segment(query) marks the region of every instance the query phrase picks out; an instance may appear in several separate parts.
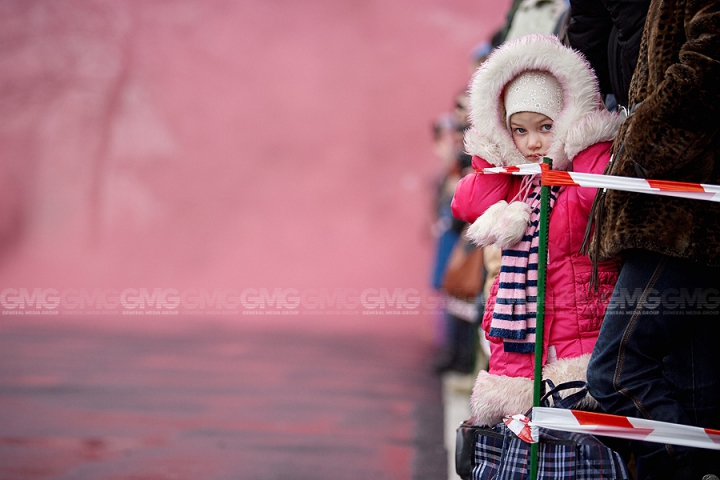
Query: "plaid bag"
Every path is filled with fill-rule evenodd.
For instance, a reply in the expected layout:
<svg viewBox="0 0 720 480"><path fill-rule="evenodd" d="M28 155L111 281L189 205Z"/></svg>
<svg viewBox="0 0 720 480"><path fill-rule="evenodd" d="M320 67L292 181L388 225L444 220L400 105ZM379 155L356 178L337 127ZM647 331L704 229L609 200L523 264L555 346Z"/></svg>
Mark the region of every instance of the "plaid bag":
<svg viewBox="0 0 720 480"><path fill-rule="evenodd" d="M520 439L502 423L491 427L480 427L465 421L457 430L456 461L456 472L465 480L524 480L529 478L531 445ZM576 479L613 479L628 480L632 478L621 455L593 435L558 431L539 428L540 439L538 447L538 478ZM573 386L561 385L553 389L544 397L543 403L550 394L557 398L556 394L560 389L573 388L578 385L573 382Z"/></svg>

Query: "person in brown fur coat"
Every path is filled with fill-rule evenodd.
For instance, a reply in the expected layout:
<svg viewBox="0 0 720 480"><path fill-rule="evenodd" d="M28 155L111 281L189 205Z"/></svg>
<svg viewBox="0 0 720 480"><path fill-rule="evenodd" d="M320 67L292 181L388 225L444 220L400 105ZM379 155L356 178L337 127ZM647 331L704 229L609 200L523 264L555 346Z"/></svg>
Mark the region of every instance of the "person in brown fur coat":
<svg viewBox="0 0 720 480"><path fill-rule="evenodd" d="M607 413L720 429L720 203L608 190L596 198L596 225L589 252L595 261L622 255L624 263L589 364L588 375L589 391ZM720 185L720 7L720 0L651 0L638 61L630 89L630 115L622 125L613 147L614 155L605 173L613 175ZM632 446L638 464L638 479L713 478L720 476L720 451L638 442Z"/></svg>

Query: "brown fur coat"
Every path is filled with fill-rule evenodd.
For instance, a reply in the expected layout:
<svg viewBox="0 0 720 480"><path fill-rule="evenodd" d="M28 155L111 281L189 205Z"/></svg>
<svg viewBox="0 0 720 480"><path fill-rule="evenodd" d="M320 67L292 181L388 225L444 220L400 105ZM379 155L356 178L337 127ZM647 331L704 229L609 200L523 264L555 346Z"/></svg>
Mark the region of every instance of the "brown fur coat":
<svg viewBox="0 0 720 480"><path fill-rule="evenodd" d="M614 175L713 184L720 184L720 0L653 0L648 14L638 62L630 90L630 106L635 105L634 111L622 125L614 145L614 159L605 172ZM713 266L720 266L720 203L608 190L605 198L598 209L597 232L590 252L595 259L607 259L628 249L640 248Z"/></svg>

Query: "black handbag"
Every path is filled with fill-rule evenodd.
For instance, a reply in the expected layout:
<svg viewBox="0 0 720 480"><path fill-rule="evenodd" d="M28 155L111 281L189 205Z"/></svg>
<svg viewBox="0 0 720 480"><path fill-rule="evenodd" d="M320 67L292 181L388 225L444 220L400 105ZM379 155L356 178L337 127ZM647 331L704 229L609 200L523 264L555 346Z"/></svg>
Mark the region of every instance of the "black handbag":
<svg viewBox="0 0 720 480"><path fill-rule="evenodd" d="M466 420L457 430L456 443L456 471L463 480L524 480L529 478L530 451L531 445L519 438L502 423L492 426L477 426ZM538 477L566 479L631 479L626 463L622 456L593 435L558 431L540 428L538 450ZM543 383L551 389L542 397L540 405L549 406L549 398L553 399L553 408L570 408L587 395L587 384L583 382L569 382L561 384L556 387L548 380ZM578 391L564 398L560 396L560 391L579 388Z"/></svg>

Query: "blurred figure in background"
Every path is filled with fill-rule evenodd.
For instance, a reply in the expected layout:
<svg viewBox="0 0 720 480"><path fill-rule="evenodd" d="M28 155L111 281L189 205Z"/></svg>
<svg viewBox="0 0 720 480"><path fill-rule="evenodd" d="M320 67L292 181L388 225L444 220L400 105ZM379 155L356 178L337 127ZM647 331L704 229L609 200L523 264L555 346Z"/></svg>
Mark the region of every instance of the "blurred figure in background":
<svg viewBox="0 0 720 480"><path fill-rule="evenodd" d="M469 125L467 91L457 92L453 111L440 117L434 124L435 153L449 169L444 174L436 199L436 224L435 233L438 240L438 246L434 269L433 286L445 296L444 327L444 348L432 366L437 374L451 371L468 374L487 367L489 348L479 332L479 320L482 316L490 286L499 270L500 250L492 246L486 249L475 246L463 237L468 223L453 218L449 208L457 184L462 177L473 172L470 155L464 151L464 133ZM472 76L479 66L487 59L493 48L491 41L482 41L472 48L470 54L469 75ZM438 136L445 130L445 137Z"/></svg>
<svg viewBox="0 0 720 480"><path fill-rule="evenodd" d="M489 55L494 47L492 41L482 41L473 47L470 53L470 59L471 59L469 67L470 67L469 76L472 77L478 68L482 65Z"/></svg>
<svg viewBox="0 0 720 480"><path fill-rule="evenodd" d="M531 33L550 34L554 32L559 20L569 7L568 0L523 0L517 7L504 40L505 41L510 41Z"/></svg>
<svg viewBox="0 0 720 480"><path fill-rule="evenodd" d="M506 16L506 24L496 32L491 42L494 48L505 42L516 39L528 34L551 34L555 32L563 16L569 9L569 0L514 0Z"/></svg>
<svg viewBox="0 0 720 480"><path fill-rule="evenodd" d="M436 249L433 267L431 283L433 287L438 290L441 288L442 280L450 253L458 238L461 228L454 224L449 205L459 177L456 154L459 147L457 139L462 137L457 133L453 114L447 113L437 118L432 126L433 144L433 152L440 161L441 171L434 187L433 210L433 222L431 228L432 235L436 240Z"/></svg>
<svg viewBox="0 0 720 480"><path fill-rule="evenodd" d="M461 234L466 224L452 217L450 205L457 184L470 167L470 156L463 151L464 132L467 127L467 93L463 90L456 95L453 110L439 117L433 125L434 151L442 163L442 172L436 188L434 207L435 220L433 230L437 242L432 279L433 288L445 295L444 309L442 313L443 331L443 349L433 364L433 370L439 374L448 371L470 374L475 370L477 345L477 310L475 299L481 288L482 278L482 252L475 252L475 247L465 250L462 245Z"/></svg>

